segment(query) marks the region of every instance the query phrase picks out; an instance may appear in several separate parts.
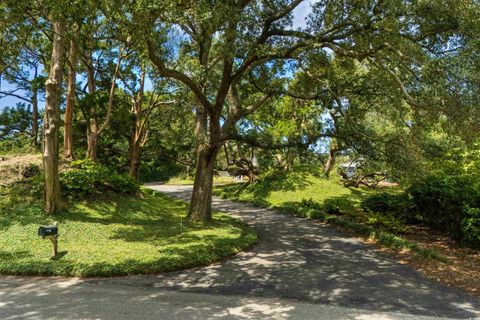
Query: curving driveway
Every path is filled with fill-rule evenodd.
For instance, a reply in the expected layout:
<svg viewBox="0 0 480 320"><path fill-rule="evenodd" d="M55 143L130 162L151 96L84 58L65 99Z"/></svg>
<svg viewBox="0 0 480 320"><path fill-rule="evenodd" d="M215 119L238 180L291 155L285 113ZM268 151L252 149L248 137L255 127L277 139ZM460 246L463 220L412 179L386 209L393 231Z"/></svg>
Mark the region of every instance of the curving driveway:
<svg viewBox="0 0 480 320"><path fill-rule="evenodd" d="M356 239L327 226L250 205L214 198L214 208L228 212L251 224L259 233L259 243L250 251L241 253L230 260L202 268L158 275L80 280L81 279L0 277L0 319L48 318L115 319L381 319L468 318L480 317L480 301L464 293L430 281L414 270L395 261ZM150 185L149 188L188 200L191 192L191 186Z"/></svg>

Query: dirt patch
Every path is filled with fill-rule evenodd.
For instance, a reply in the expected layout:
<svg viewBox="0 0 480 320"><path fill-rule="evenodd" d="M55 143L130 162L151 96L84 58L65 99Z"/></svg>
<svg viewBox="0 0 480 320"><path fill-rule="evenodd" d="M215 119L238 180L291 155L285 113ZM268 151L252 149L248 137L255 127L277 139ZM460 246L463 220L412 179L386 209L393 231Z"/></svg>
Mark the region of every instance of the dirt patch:
<svg viewBox="0 0 480 320"><path fill-rule="evenodd" d="M5 157L2 157L0 163L0 185L7 185L20 180L24 177L22 174L25 170L33 165L41 166L42 162L41 155L37 154L29 154L25 155Z"/></svg>
<svg viewBox="0 0 480 320"><path fill-rule="evenodd" d="M406 232L402 237L414 242L423 247L436 250L448 259L448 263L443 263L437 260L426 259L415 255L408 251L401 251L385 248L381 248L380 250L396 257L401 263L409 265L429 278L440 282L450 287L458 288L476 296L480 297L480 251L467 248L442 233L425 226L409 226Z"/></svg>

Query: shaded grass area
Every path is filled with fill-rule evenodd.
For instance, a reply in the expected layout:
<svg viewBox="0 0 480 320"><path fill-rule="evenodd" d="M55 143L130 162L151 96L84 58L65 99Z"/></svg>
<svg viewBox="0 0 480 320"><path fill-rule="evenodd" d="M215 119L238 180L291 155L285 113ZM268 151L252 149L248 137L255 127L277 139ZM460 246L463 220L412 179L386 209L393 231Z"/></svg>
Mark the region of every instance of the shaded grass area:
<svg viewBox="0 0 480 320"><path fill-rule="evenodd" d="M142 198L123 196L112 194L96 201L84 201L70 205L64 212L53 217L44 215L40 202L2 188L0 192L0 274L34 275L89 276L107 276L156 273L182 269L205 265L233 255L250 246L256 241L256 234L251 228L239 221L225 214L215 213L213 223L206 225L185 221L187 209L185 203L148 190L143 190ZM51 259L51 242L37 237L37 230L40 224L50 224L54 221L59 222L59 256L55 259Z"/></svg>
<svg viewBox="0 0 480 320"><path fill-rule="evenodd" d="M247 202L264 207L274 208L289 214L321 221L338 227L359 236L372 239L379 245L397 250L407 250L418 256L428 259L433 259L443 262L448 262L447 258L435 250L423 247L401 236L404 226L402 222L386 215L366 212L360 208L361 201L368 195L378 191L361 188L346 188L338 180L321 177L307 167L289 173L279 172L272 172L262 177L255 183L233 184L214 187L214 193L220 197L243 202Z"/></svg>
<svg viewBox="0 0 480 320"><path fill-rule="evenodd" d="M188 177L183 176L179 177L174 177L169 179L166 183L166 184L175 185L193 185L194 183L194 177ZM228 184L237 182L239 182L233 178L235 177L225 176L214 176L213 183L216 184Z"/></svg>

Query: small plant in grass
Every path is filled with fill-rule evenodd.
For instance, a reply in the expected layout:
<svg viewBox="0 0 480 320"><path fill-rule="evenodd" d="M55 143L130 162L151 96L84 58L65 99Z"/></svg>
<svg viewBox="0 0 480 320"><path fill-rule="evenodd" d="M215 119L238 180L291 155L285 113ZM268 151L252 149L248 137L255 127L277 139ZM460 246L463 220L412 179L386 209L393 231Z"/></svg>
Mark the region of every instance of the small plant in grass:
<svg viewBox="0 0 480 320"><path fill-rule="evenodd" d="M392 215L387 213L371 212L368 215L366 223L376 228L391 231L395 233L403 233L406 231L406 227L404 223L400 220L396 218Z"/></svg>

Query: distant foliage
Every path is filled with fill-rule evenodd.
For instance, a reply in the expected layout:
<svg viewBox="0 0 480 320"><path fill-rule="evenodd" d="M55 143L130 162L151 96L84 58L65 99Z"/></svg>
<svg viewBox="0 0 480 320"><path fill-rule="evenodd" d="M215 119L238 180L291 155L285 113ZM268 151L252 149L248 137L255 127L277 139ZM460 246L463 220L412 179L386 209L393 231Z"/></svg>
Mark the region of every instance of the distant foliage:
<svg viewBox="0 0 480 320"><path fill-rule="evenodd" d="M167 159L161 160L156 159L151 161L142 161L140 165L139 172L139 180L143 182L163 181L167 181L171 178L181 173L183 168L174 162Z"/></svg>
<svg viewBox="0 0 480 320"><path fill-rule="evenodd" d="M26 106L25 103L18 103L16 107L7 107L0 111L0 140L5 138L11 136L21 133L30 133L31 126L32 122L32 115L31 108Z"/></svg>
<svg viewBox="0 0 480 320"><path fill-rule="evenodd" d="M30 134L24 133L18 133L16 134L7 136L7 137L0 138L0 155L12 155L29 154L35 152L35 148L32 146Z"/></svg>
<svg viewBox="0 0 480 320"><path fill-rule="evenodd" d="M65 194L65 196L78 197L84 197L104 192L108 190L128 194L133 194L140 190L137 182L125 175L120 174L105 166L94 162L90 160L81 160L72 162L72 169L62 173L60 179L62 186L62 190Z"/></svg>

